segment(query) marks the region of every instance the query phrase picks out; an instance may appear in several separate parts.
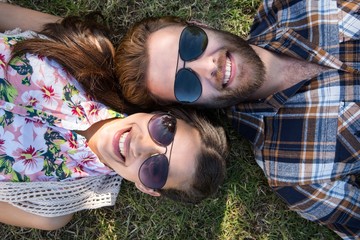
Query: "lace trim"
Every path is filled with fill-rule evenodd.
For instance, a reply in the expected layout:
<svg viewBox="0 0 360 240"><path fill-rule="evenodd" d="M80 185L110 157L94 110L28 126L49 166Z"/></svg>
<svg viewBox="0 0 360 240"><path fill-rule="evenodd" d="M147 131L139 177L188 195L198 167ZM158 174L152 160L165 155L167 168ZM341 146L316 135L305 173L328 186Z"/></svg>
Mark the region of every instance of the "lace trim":
<svg viewBox="0 0 360 240"><path fill-rule="evenodd" d="M55 217L69 214L86 209L92 209L114 205L119 192L122 178L118 175L104 175L100 176L96 176L83 178L78 180L59 182L0 182L0 201L7 202L27 212L46 217Z"/></svg>

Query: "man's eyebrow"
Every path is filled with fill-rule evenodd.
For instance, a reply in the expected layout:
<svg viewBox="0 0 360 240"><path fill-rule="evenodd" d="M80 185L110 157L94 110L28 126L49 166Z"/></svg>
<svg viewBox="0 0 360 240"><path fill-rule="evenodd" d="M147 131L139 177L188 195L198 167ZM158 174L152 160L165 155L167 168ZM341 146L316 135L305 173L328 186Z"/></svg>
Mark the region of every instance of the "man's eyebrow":
<svg viewBox="0 0 360 240"><path fill-rule="evenodd" d="M211 28L210 26L205 23L201 21L196 19L193 19L185 22L190 25L194 25L202 27Z"/></svg>

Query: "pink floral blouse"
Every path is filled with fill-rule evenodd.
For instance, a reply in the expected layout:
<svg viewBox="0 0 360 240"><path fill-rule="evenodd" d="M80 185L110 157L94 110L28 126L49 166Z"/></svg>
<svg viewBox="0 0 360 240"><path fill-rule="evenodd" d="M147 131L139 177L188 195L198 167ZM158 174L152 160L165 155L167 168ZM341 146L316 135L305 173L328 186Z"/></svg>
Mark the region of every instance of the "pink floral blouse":
<svg viewBox="0 0 360 240"><path fill-rule="evenodd" d="M87 145L86 139L73 130L85 130L94 123L102 120L117 117L123 118L124 115L113 111L102 104L91 99L82 89L75 79L56 62L43 57L28 54L21 57L17 57L10 62L11 47L23 37L7 36L1 35L0 40L0 181L13 181L17 182L36 181L58 181L90 176L116 173L103 164Z"/></svg>

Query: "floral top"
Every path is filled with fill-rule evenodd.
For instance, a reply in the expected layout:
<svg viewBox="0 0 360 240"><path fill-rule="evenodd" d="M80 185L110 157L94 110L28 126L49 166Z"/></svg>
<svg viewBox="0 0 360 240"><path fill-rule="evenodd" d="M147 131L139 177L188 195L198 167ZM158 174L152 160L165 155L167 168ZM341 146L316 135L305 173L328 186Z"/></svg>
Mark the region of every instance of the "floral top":
<svg viewBox="0 0 360 240"><path fill-rule="evenodd" d="M85 138L73 130L85 130L93 124L101 120L117 117L124 117L124 115L113 111L102 104L93 100L84 91L75 79L54 61L44 57L29 54L14 58L10 63L11 47L24 37L2 35L0 39L0 181L26 182L37 181L57 181L74 179L82 177L110 174L115 174L115 172L103 164L88 146Z"/></svg>

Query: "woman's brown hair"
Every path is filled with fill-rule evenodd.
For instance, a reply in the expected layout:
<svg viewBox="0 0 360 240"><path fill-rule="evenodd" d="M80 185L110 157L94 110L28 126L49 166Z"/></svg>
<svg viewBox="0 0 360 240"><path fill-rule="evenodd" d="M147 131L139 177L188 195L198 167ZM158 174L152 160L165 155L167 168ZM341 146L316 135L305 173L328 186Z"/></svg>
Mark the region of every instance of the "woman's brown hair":
<svg viewBox="0 0 360 240"><path fill-rule="evenodd" d="M156 190L163 196L179 202L190 203L196 204L216 193L223 182L226 172L226 159L228 155L229 148L226 134L218 119L214 116L210 117L208 112L203 111L199 111L189 108L179 108L167 107L162 109L163 112L165 109L178 119L181 119L194 128L199 132L201 140L201 146L195 162L195 174L189 183L181 189L160 189ZM188 156L185 153L184 158Z"/></svg>
<svg viewBox="0 0 360 240"><path fill-rule="evenodd" d="M39 34L46 37L38 37L21 41L14 46L13 53L13 57L21 54L30 53L47 57L56 61L64 67L77 81L81 83L84 89L90 96L117 111L129 113L135 112L136 107L125 101L123 96L116 80L114 68L114 48L109 40L107 28L97 22L96 18L99 14L93 13L84 17L84 21L79 17L70 16L65 18L59 23L50 23L45 25L43 30Z"/></svg>

